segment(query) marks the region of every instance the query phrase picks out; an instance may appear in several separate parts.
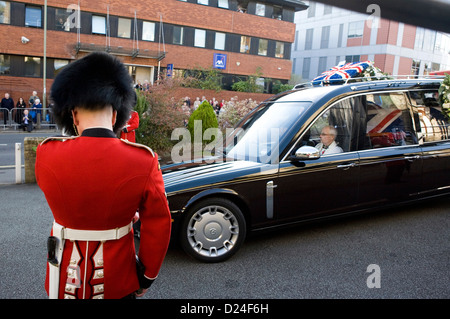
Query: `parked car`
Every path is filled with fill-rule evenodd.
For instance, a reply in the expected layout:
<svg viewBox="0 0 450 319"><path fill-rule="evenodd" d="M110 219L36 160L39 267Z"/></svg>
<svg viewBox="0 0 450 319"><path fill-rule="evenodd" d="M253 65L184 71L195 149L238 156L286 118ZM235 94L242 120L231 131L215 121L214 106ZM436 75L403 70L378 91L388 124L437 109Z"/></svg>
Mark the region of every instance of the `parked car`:
<svg viewBox="0 0 450 319"><path fill-rule="evenodd" d="M271 228L361 212L450 193L450 150L449 119L443 112L438 100L439 79L417 79L413 80L387 80L295 89L278 95L262 103L245 116L228 138L221 154L213 158L169 165L162 168L170 208L174 222L173 233L178 236L184 250L196 259L206 262L219 262L231 257L241 247L247 234ZM321 138L332 137L334 132L338 152L328 154L321 146ZM324 126L333 132L323 133Z"/></svg>

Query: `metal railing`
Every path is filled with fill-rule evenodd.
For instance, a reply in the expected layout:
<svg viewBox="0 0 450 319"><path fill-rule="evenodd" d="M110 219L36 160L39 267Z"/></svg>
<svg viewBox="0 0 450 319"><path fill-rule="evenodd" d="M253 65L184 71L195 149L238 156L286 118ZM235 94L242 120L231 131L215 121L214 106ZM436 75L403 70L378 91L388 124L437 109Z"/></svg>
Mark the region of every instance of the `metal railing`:
<svg viewBox="0 0 450 319"><path fill-rule="evenodd" d="M439 80L444 78L446 76L440 75L380 75L376 76L350 77L346 79L315 80L317 81L313 80L296 84L293 89L321 86L332 85L345 85L354 83L358 82L362 82L377 83L382 81L397 80L403 80L414 79L418 80L423 79L434 79Z"/></svg>
<svg viewBox="0 0 450 319"><path fill-rule="evenodd" d="M57 125L55 123L52 115L51 108L41 109L43 108L14 108L10 110L5 108L0 108L0 126L3 130L10 129L18 130L20 129L27 130L29 127L25 126L24 119L25 111L28 111L28 114L31 115L31 129L57 129Z"/></svg>

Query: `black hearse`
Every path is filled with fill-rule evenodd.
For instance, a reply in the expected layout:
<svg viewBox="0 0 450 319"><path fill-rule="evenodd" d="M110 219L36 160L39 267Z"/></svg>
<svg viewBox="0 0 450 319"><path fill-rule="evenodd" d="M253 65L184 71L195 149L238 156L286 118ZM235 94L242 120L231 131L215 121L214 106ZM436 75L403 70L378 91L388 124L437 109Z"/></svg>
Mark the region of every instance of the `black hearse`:
<svg viewBox="0 0 450 319"><path fill-rule="evenodd" d="M337 85L300 88L285 92L262 103L249 113L236 127L217 156L202 161L196 160L166 166L162 168L170 208L174 222L174 230L183 248L189 255L206 262L218 262L229 258L239 249L248 233L285 225L367 211L375 208L404 203L450 193L450 149L449 120L438 101L438 90L443 80L439 79L390 80L358 82ZM326 153L321 142L321 135L332 135L338 151ZM323 131L326 126L332 133Z"/></svg>

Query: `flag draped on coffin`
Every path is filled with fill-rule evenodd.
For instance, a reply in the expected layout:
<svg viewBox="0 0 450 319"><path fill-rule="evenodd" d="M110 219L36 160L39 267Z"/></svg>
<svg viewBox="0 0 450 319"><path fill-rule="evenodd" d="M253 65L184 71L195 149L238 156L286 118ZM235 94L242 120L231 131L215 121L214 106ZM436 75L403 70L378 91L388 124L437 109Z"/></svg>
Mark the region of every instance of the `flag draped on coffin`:
<svg viewBox="0 0 450 319"><path fill-rule="evenodd" d="M364 62L348 63L344 65L340 65L336 66L325 72L320 75L312 80L312 85L319 85L323 83L335 84L339 84L348 79L359 76L367 68L373 64L369 60Z"/></svg>

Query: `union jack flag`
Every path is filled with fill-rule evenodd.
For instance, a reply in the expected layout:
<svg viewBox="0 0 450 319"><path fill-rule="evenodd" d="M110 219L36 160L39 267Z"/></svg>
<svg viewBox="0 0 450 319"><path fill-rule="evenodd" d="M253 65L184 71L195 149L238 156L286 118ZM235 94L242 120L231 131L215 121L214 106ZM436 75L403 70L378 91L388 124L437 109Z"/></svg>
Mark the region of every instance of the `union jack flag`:
<svg viewBox="0 0 450 319"><path fill-rule="evenodd" d="M371 61L366 61L364 62L348 63L344 65L340 65L336 66L325 72L320 75L312 80L312 85L318 85L322 83L338 84L349 78L355 77L358 75L371 65Z"/></svg>

